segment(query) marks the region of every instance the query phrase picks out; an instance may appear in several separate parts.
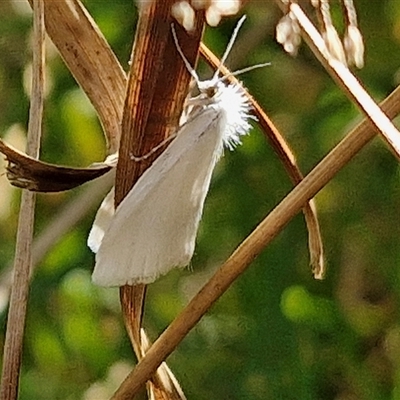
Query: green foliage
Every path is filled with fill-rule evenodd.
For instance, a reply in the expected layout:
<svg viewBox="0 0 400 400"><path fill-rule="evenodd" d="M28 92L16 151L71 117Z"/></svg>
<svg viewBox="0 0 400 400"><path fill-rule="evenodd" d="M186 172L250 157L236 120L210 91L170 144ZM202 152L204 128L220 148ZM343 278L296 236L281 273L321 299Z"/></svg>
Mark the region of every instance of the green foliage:
<svg viewBox="0 0 400 400"><path fill-rule="evenodd" d="M190 399L311 399L400 399L400 320L397 312L400 294L400 225L398 219L400 200L398 163L380 139L374 139L316 198L325 246L328 271L325 281L313 281L308 263L307 234L302 216L296 217L208 313L167 361ZM31 287L21 383L21 400L96 399L108 398L133 365L134 356L124 330L119 307L118 290L97 288L89 281L94 258L85 243L95 209L82 222L58 242L37 267ZM234 153L227 152L216 168L199 233L197 249L190 269L172 272L149 287L144 324L154 340L235 248L291 189L290 181L260 130L256 128ZM251 72L240 77L289 141L305 174L361 119L360 113L332 81L303 44L297 58L290 58L274 40L273 30L281 15L272 2L250 2L243 35L257 22L265 19L264 32L257 45L245 47L242 66L271 60L271 67ZM49 49L48 72L52 84L45 106L43 158L59 164L83 165L102 160L106 150L101 130L93 109L57 55ZM22 14L7 1L0 2L0 133L15 145L22 142L21 127L26 127L29 103L23 87L23 77L30 59L31 15ZM400 4L397 0L377 1L359 0L357 4L361 28L366 44L366 67L356 73L373 96L380 101L398 84L400 25ZM136 12L129 1L102 2L87 0L85 4L111 44L122 64L126 69L132 42ZM2 175L0 183L0 274L4 273L12 261L20 191L10 187ZM83 189L66 194L40 195L37 209L37 231L41 232L61 209ZM226 20L217 28L208 28L205 41L220 55L231 32L234 20ZM1 315L2 328L0 340L3 344L7 309L3 307Z"/></svg>

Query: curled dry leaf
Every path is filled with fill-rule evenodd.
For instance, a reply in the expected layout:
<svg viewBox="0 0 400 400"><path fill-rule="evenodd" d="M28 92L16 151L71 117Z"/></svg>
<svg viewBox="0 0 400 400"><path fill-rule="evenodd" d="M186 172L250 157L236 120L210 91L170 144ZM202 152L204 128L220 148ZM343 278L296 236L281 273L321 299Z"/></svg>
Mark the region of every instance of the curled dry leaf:
<svg viewBox="0 0 400 400"><path fill-rule="evenodd" d="M32 191L39 192L56 192L68 190L74 188L103 175L111 169L110 163L97 163L87 168L74 168L63 166L59 166L40 161L25 154L15 149L0 139L0 152L4 154L8 160L7 173L7 177L12 185Z"/></svg>

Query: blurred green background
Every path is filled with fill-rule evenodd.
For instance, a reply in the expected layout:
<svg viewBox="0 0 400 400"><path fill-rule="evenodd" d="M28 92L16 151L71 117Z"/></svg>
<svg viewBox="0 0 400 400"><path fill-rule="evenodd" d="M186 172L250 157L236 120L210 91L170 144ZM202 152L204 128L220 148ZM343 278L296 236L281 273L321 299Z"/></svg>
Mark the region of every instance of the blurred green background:
<svg viewBox="0 0 400 400"><path fill-rule="evenodd" d="M400 187L398 162L378 137L366 147L316 198L325 247L328 271L325 281L314 281L310 272L305 224L302 215L296 217L208 313L168 360L189 399L256 399L400 399L400 319L398 309L400 297ZM21 400L79 399L106 400L135 363L134 357L122 324L117 289L96 288L89 280L95 257L86 246L86 239L101 195L91 210L40 259L31 286L21 382ZM248 16L229 64L236 68L271 60L271 67L253 71L240 78L281 130L293 149L303 173L308 172L361 118L360 113L333 82L303 43L296 59L288 56L274 40L274 29L282 14L272 1L251 1L244 11ZM216 168L199 232L195 256L189 269L173 271L149 287L146 306L145 325L151 338L155 339L235 248L291 189L291 184L280 162L256 126L235 152L227 152ZM92 107L69 73L53 46L48 43L48 93L46 97L42 159L60 164L84 166L104 158L105 146L100 124ZM26 88L29 81L32 23L29 7L22 0L1 0L0 8L0 136L23 149L29 104ZM396 87L400 78L400 2L396 0L357 0L356 4L366 47L366 67L356 73L373 97L380 101ZM106 1L87 0L83 3L93 15L126 71L136 22L136 10L131 0ZM3 174L0 178L0 343L4 343L8 299L7 284L8 270L13 257L20 191L10 186ZM65 193L38 196L36 228L37 235L43 233L67 205L73 203L88 187L84 187ZM222 53L237 18L227 18L216 28L207 28L204 41L218 54ZM337 2L333 16L340 27L340 8ZM210 72L202 65L199 70L202 77Z"/></svg>

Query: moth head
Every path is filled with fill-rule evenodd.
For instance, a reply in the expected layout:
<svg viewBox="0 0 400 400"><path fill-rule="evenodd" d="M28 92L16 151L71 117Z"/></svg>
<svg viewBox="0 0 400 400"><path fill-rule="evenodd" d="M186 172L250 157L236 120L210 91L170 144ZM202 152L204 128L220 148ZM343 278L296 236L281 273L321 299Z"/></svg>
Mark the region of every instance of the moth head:
<svg viewBox="0 0 400 400"><path fill-rule="evenodd" d="M240 74L251 70L269 65L269 63L266 63L255 65L221 76L221 70L233 46L239 31L247 16L243 16L239 21L236 26L218 67L213 75L212 79L204 81L200 81L198 75L185 56L179 44L173 24L171 26L173 37L178 51L187 69L192 76L200 94L197 96L191 98L190 102L199 105L206 105L218 101L218 94L221 93L221 89L227 86L227 79L231 76L236 76Z"/></svg>
<svg viewBox="0 0 400 400"><path fill-rule="evenodd" d="M182 116L185 121L187 116L194 110L210 106L213 107L218 104L225 104L226 110L236 97L239 107L231 107L232 110L237 108L239 117L248 111L247 100L243 90L240 84L233 84L228 82L229 78L251 70L269 65L269 63L260 64L252 66L221 76L221 71L230 52L240 29L244 22L246 17L244 15L237 24L231 38L216 70L212 78L205 81L200 81L198 75L185 56L179 44L173 23L171 26L172 33L178 53L179 53L186 67L193 79L192 83L196 84L199 94L195 96L191 96L186 100ZM247 131L249 126L246 121L246 125L243 131ZM238 140L228 140L227 143L236 142ZM235 123L234 126L240 126L240 123ZM228 92L223 89L229 88ZM227 137L233 136L228 133ZM240 104L244 104L243 108Z"/></svg>
<svg viewBox="0 0 400 400"><path fill-rule="evenodd" d="M225 85L222 80L213 78L214 79L203 81L201 81L197 82L197 86L201 96L205 98L213 98L217 95L221 88Z"/></svg>
<svg viewBox="0 0 400 400"><path fill-rule="evenodd" d="M188 105L201 106L207 106L211 104L217 104L220 100L220 96L222 92L226 85L221 79L214 79L209 80L196 82L199 95L195 96L191 96L187 103Z"/></svg>

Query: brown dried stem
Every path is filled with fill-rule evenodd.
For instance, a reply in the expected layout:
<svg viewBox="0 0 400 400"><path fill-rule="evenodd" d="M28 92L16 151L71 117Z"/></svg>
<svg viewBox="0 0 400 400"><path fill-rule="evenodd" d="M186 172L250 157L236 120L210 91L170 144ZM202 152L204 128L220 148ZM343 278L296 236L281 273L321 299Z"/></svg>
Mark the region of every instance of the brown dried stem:
<svg viewBox="0 0 400 400"><path fill-rule="evenodd" d="M13 400L18 398L19 379L22 356L23 341L29 288L29 279L32 260L32 247L35 203L36 197L34 193L27 191L23 191L21 201L15 252L13 281L11 293L4 350L0 395L0 400ZM44 7L43 0L34 0L34 20L33 67L32 90L26 153L36 159L39 153L43 107L44 69L45 65L44 48L45 31L44 26Z"/></svg>
<svg viewBox="0 0 400 400"><path fill-rule="evenodd" d="M148 153L175 130L178 125L184 102L187 94L190 76L177 52L172 38L170 10L174 0L161 2L152 2L142 6L137 29L134 46L122 121L121 141L117 168L115 190L115 206L120 203L139 177L152 162L154 156L141 163L132 162L131 155L139 156ZM145 285L126 286L120 288L120 297L125 324L139 361L145 352L142 345L141 319L145 292ZM149 388L157 399L182 399L182 393L169 373L164 374L165 382L160 370L149 384ZM203 18L200 17L195 31L190 37L177 26L180 43L189 61L194 65L202 32ZM164 373L167 367L163 366Z"/></svg>
<svg viewBox="0 0 400 400"><path fill-rule="evenodd" d="M44 1L46 31L58 49L68 68L91 101L97 112L104 129L108 144L109 152L113 153L118 149L120 130L126 85L126 76L118 60L98 27L82 4L77 0ZM29 0L31 5L34 0Z"/></svg>
<svg viewBox="0 0 400 400"><path fill-rule="evenodd" d="M294 184L298 184L304 178L297 164L294 156L287 142L256 100L247 92L249 98L260 125L263 131L270 142L274 150L283 164L290 178ZM317 214L313 200L305 205L303 210L309 234L310 259L315 279L322 279L325 274L323 244ZM219 66L222 74L227 75L230 82L238 83L238 80L230 74L229 70L223 66L220 67L220 60L202 43L200 49L202 55L210 65L217 69Z"/></svg>

